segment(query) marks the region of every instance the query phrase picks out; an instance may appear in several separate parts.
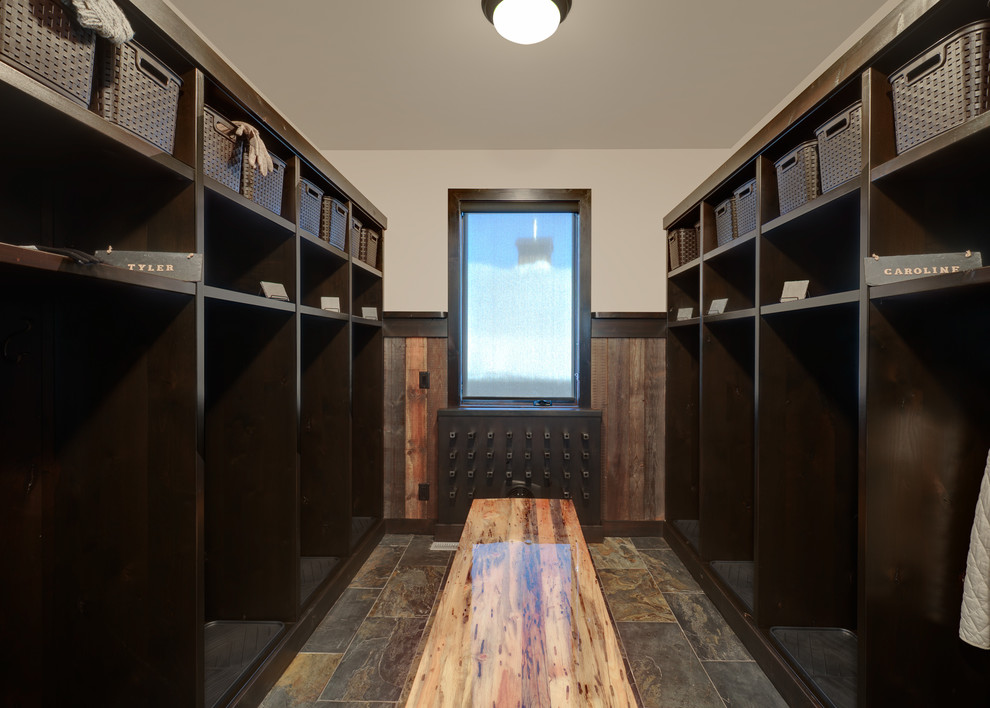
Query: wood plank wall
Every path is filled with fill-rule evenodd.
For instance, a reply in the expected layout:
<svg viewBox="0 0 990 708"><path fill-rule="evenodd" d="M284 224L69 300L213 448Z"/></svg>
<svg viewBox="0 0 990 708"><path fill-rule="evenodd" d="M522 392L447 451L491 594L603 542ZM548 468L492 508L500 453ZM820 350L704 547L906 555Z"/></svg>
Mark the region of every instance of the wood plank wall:
<svg viewBox="0 0 990 708"><path fill-rule="evenodd" d="M609 521L647 521L664 519L664 508L665 340L661 338L597 338L592 340L592 408L603 410L603 445L602 518Z"/></svg>
<svg viewBox="0 0 990 708"><path fill-rule="evenodd" d="M385 511L385 517L397 519L436 519L438 514L437 489L437 410L446 406L447 338L423 337L386 337L385 342ZM425 502L417 500L420 483L430 484L430 500ZM430 389L419 388L419 371L429 371Z"/></svg>
<svg viewBox="0 0 990 708"><path fill-rule="evenodd" d="M603 411L603 521L654 521L664 519L664 450L665 340L655 335L638 337L596 336L592 341L592 407ZM432 521L438 514L437 411L447 404L447 338L442 336L404 336L397 328L391 337L386 327L385 352L385 518ZM418 501L419 484L430 484L430 501ZM419 371L430 372L430 389L419 389Z"/></svg>

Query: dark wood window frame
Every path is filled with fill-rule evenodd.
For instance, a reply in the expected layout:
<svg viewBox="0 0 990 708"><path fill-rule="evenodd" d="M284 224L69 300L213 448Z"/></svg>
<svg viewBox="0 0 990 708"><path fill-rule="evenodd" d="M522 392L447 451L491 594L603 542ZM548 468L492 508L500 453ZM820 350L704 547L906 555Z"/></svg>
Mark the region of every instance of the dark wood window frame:
<svg viewBox="0 0 990 708"><path fill-rule="evenodd" d="M537 206L541 203L568 203L574 206L579 217L577 258L578 284L578 362L577 408L590 408L591 394L591 317L590 306L591 270L591 189L449 189L448 195L448 404L451 408L463 406L461 394L462 309L461 304L462 250L461 213L473 203L487 203L495 207L501 205L509 211L518 206ZM525 404L518 400L502 402L493 400L482 402L472 402L466 405L496 405L519 407Z"/></svg>

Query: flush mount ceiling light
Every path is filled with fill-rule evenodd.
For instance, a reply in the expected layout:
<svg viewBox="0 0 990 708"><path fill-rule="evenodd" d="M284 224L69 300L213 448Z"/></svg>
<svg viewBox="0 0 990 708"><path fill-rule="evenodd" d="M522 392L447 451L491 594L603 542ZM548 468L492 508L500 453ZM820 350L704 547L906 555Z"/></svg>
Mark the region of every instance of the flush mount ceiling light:
<svg viewBox="0 0 990 708"><path fill-rule="evenodd" d="M519 44L534 44L549 38L565 18L571 6L571 0L482 0L482 7L485 15L502 37Z"/></svg>

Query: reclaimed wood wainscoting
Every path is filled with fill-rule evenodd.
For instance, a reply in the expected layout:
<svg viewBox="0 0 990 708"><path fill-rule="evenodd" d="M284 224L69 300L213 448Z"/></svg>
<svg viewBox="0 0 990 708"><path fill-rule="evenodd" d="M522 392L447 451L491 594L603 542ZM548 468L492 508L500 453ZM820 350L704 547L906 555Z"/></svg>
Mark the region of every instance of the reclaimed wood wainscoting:
<svg viewBox="0 0 990 708"><path fill-rule="evenodd" d="M602 519L606 535L658 534L664 516L664 494L666 354L666 319L662 313L594 313L592 321L592 408L603 410ZM384 313L385 405L384 434L385 514L390 531L431 533L438 516L437 411L448 405L446 312ZM421 485L429 485L428 499L420 500ZM421 388L421 372L427 372L429 388Z"/></svg>

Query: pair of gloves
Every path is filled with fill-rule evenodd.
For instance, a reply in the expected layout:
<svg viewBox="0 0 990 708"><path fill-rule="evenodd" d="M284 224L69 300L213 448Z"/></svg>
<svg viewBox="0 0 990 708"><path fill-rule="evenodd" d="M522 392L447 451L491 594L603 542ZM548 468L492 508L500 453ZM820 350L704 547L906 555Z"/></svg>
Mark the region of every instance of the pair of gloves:
<svg viewBox="0 0 990 708"><path fill-rule="evenodd" d="M257 128L242 121L232 121L236 129L234 136L241 138L247 143L247 159L250 166L258 169L261 175L265 176L274 170L274 164Z"/></svg>

